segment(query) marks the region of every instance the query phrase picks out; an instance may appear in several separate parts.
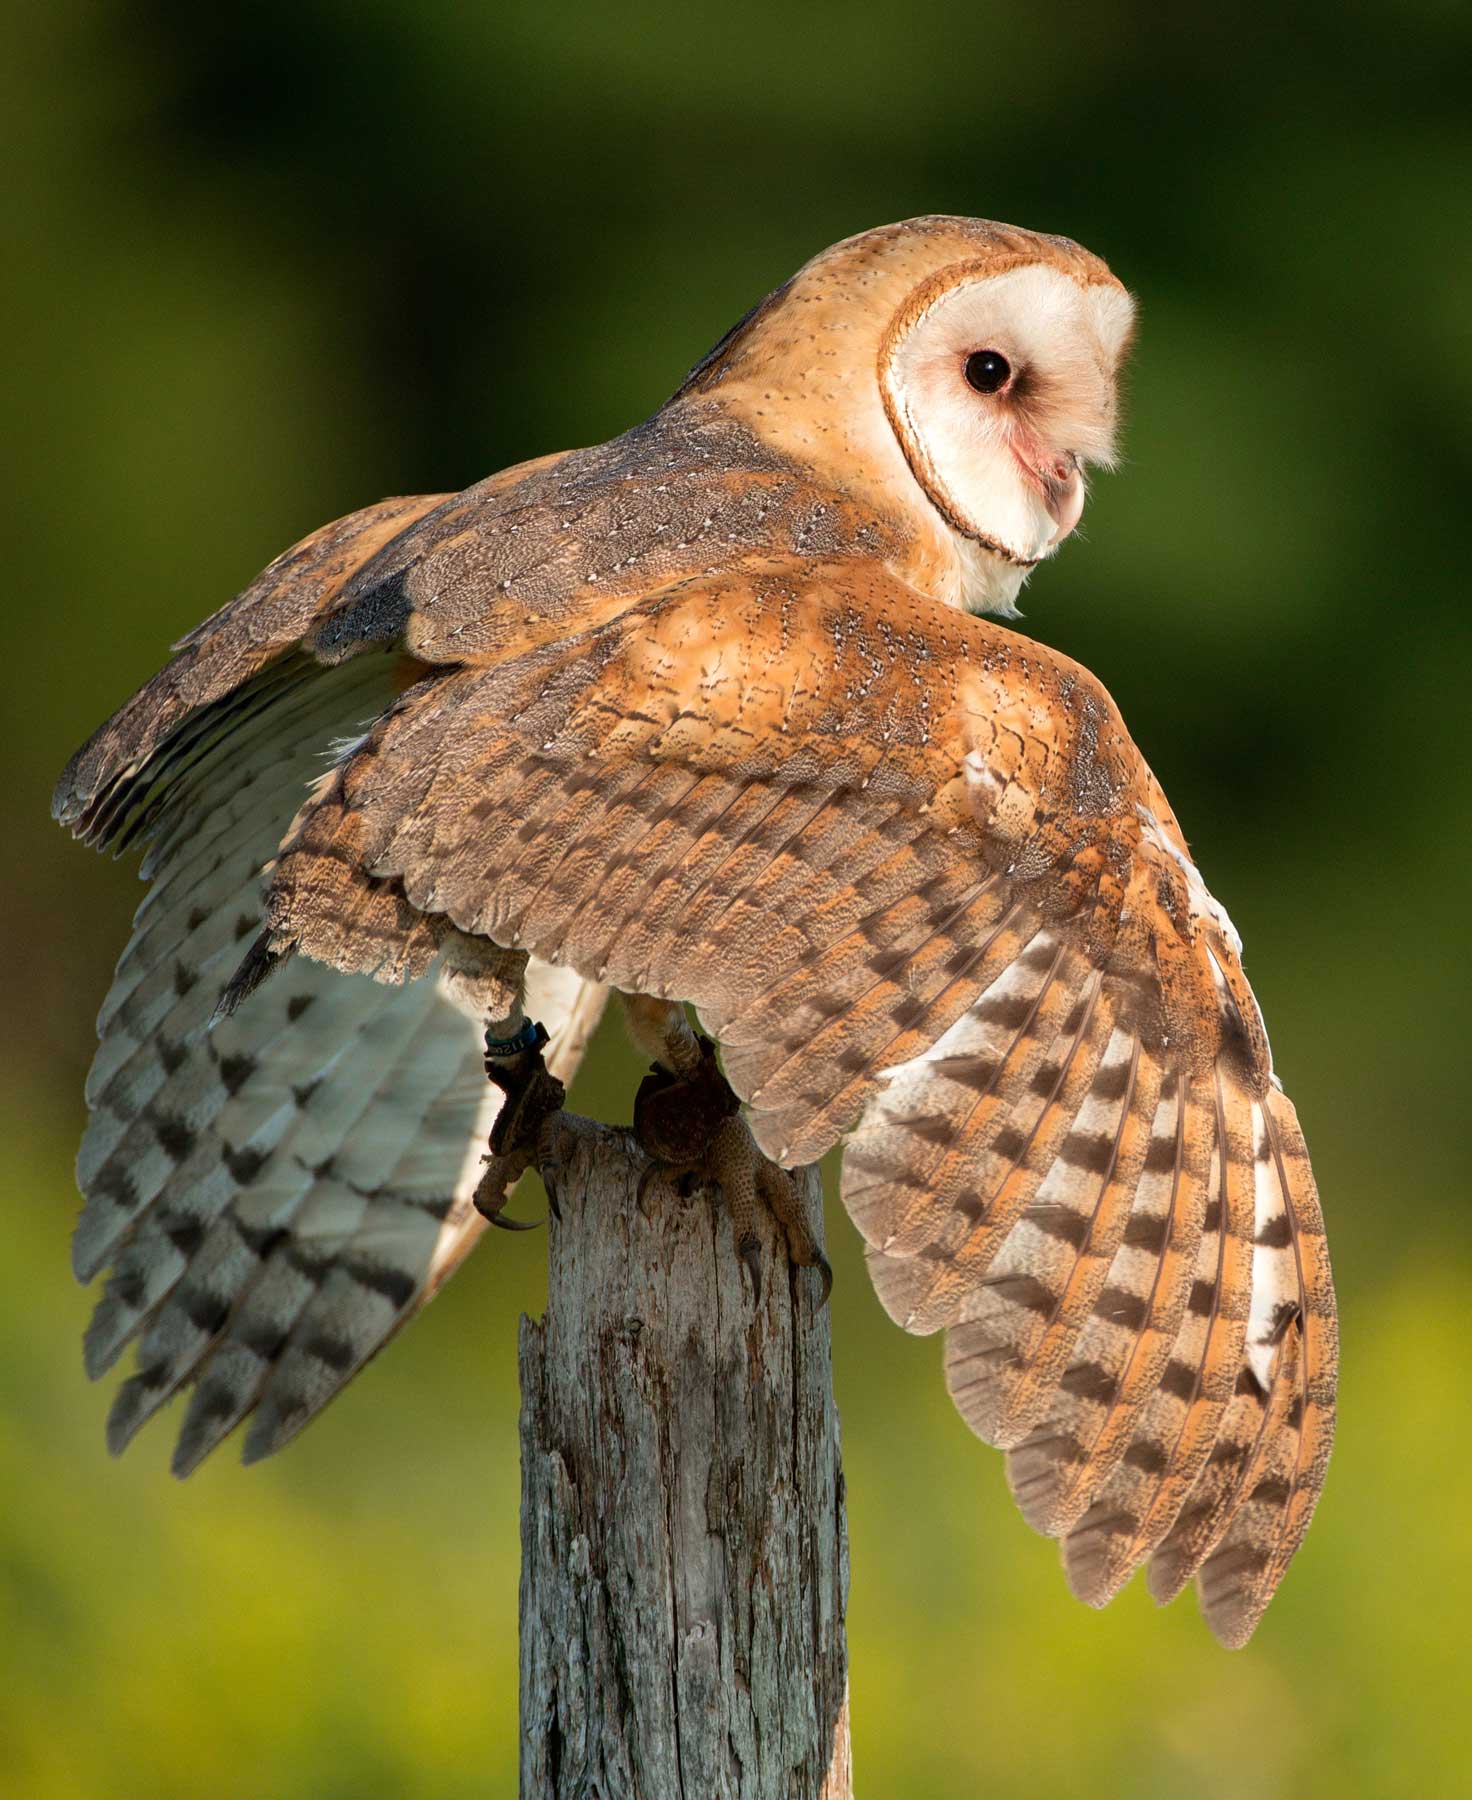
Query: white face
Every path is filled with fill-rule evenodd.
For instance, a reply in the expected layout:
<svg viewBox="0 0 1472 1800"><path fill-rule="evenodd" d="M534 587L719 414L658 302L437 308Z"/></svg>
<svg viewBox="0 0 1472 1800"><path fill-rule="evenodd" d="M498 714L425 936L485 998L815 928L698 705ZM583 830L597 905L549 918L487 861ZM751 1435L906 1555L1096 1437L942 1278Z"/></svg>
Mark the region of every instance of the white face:
<svg viewBox="0 0 1472 1800"><path fill-rule="evenodd" d="M881 374L887 412L911 469L956 535L967 571L966 605L971 609L1010 612L1026 572L1055 549L1082 516L1085 466L1113 463L1117 372L1133 323L1133 300L1118 286L1081 284L1050 266L1037 264L950 285L893 336Z"/></svg>

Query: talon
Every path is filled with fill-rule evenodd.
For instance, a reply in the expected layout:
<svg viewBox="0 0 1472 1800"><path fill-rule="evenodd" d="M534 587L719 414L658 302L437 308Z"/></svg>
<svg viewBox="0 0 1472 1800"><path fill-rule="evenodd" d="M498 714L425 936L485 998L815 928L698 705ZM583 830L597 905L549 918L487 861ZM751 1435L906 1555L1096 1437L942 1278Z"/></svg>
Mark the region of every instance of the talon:
<svg viewBox="0 0 1472 1800"><path fill-rule="evenodd" d="M483 1159L487 1167L472 1197L473 1206L489 1224L499 1229L510 1231L535 1230L542 1221L521 1221L504 1212L512 1188L526 1165L522 1158L487 1157Z"/></svg>
<svg viewBox="0 0 1472 1800"><path fill-rule="evenodd" d="M757 1304L761 1303L761 1254L759 1241L754 1235L748 1234L738 1241L738 1251L750 1275Z"/></svg>
<svg viewBox="0 0 1472 1800"><path fill-rule="evenodd" d="M820 1277L821 1287L817 1310L821 1311L827 1304L833 1287L833 1272L829 1262L822 1250L814 1248L814 1262L810 1265L817 1269Z"/></svg>
<svg viewBox="0 0 1472 1800"><path fill-rule="evenodd" d="M537 1230L544 1221L538 1220L528 1221L518 1220L506 1214L497 1212L484 1212L489 1224L499 1229L515 1232Z"/></svg>
<svg viewBox="0 0 1472 1800"><path fill-rule="evenodd" d="M646 1204L651 1187L665 1171L657 1163L651 1162L640 1175L636 1193L636 1202L642 1212L647 1210Z"/></svg>
<svg viewBox="0 0 1472 1800"><path fill-rule="evenodd" d="M564 1218L560 1200L560 1181L566 1166L559 1141L558 1120L559 1108L549 1112L541 1119L537 1134L537 1144L534 1163L543 1185L551 1215L560 1224Z"/></svg>

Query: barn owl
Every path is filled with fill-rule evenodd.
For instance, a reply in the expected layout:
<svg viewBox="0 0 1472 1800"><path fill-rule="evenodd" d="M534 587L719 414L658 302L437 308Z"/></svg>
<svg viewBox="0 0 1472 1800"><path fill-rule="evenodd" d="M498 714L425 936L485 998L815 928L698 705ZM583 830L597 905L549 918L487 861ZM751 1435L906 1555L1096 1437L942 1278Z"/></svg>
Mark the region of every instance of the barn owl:
<svg viewBox="0 0 1472 1800"><path fill-rule="evenodd" d="M175 1463L185 1473L247 1416L247 1460L290 1439L445 1279L501 1204L480 1175L488 1130L505 1167L530 1161L608 989L662 1069L640 1098L654 1153L709 1161L742 1236L757 1205L779 1212L797 1264L819 1261L783 1171L844 1144L842 1186L884 1308L908 1331L944 1334L948 1390L973 1430L1000 1448L1026 1520L1058 1539L1074 1592L1101 1605L1144 1563L1157 1599L1196 1581L1207 1621L1226 1644L1246 1641L1306 1529L1330 1453L1336 1356L1334 1301L1315 1185L1226 913L1205 886L1170 807L1098 679L995 621L1080 521L1087 471L1114 458L1117 372L1132 333L1133 301L1101 260L1067 240L976 220L932 216L864 233L821 253L723 337L652 418L609 443L526 462L454 495L385 500L309 536L177 647L174 659L79 751L59 783L56 816L93 845L146 845L147 894L102 1013L80 1168L79 1276L112 1269L85 1344L94 1376L138 1342L108 1425L116 1449L177 1390L192 1388Z"/></svg>

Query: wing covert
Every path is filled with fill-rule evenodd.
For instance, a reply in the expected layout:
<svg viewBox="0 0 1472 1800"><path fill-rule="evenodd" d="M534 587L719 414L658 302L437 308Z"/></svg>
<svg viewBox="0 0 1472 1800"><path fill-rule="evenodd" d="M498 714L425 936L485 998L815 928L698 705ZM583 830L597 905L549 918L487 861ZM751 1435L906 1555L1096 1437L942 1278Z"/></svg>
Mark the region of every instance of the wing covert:
<svg viewBox="0 0 1472 1800"><path fill-rule="evenodd" d="M950 1332L947 1377L963 1415L1009 1454L1010 1477L1028 1519L1063 1539L1070 1580L1098 1602L1152 1554L1160 1592L1201 1571L1208 1616L1228 1642L1249 1632L1306 1520L1327 1453L1334 1359L1332 1301L1312 1184L1226 918L1200 881L1164 798L1097 682L1061 657L916 594L870 561L774 562L668 585L607 619L490 668L454 672L406 693L342 767L281 858L269 901L273 933L316 954L312 892L323 859L399 885L415 908L614 986L694 1003L765 1148L786 1163L813 1160L848 1132L843 1196L867 1240L880 1299L908 1329Z"/></svg>

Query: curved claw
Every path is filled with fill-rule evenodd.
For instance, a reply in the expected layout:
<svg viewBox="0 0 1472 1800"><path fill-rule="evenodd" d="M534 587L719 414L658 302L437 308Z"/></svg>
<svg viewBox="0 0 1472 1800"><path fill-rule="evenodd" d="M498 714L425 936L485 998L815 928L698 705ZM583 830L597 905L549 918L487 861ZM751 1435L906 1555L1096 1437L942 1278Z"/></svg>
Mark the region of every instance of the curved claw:
<svg viewBox="0 0 1472 1800"><path fill-rule="evenodd" d="M738 1242L738 1251L751 1277L756 1302L760 1304L761 1294L761 1254L759 1240L753 1235L747 1235Z"/></svg>
<svg viewBox="0 0 1472 1800"><path fill-rule="evenodd" d="M636 1192L636 1203L641 1211L647 1211L647 1203L650 1189L662 1176L665 1172L660 1164L651 1161L640 1175Z"/></svg>
<svg viewBox="0 0 1472 1800"><path fill-rule="evenodd" d="M545 1221L541 1220L525 1221L516 1219L503 1213L485 1214L489 1224L499 1229L515 1232L537 1230Z"/></svg>
<svg viewBox="0 0 1472 1800"><path fill-rule="evenodd" d="M821 1311L827 1304L833 1287L833 1273L832 1268L825 1254L820 1250L816 1250L813 1266L818 1270L821 1282L821 1290L817 1310Z"/></svg>

